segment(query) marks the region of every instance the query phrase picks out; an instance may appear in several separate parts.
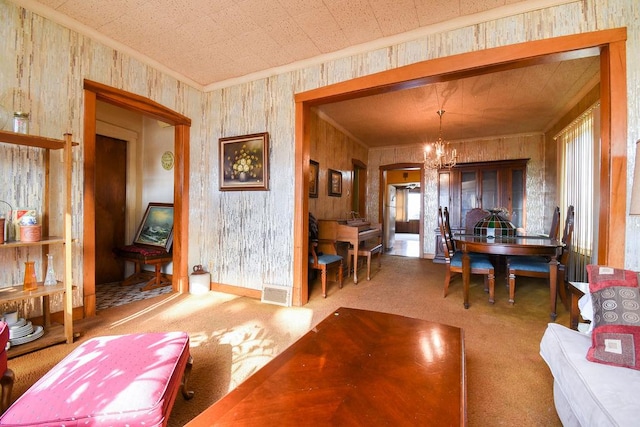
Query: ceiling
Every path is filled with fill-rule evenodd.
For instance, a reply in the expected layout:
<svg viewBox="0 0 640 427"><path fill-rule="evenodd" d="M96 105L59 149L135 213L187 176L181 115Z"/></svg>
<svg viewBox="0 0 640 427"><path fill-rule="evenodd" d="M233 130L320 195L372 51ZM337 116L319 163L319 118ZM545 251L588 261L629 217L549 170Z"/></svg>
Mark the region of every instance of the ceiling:
<svg viewBox="0 0 640 427"><path fill-rule="evenodd" d="M14 0L14 3L140 59L204 91L261 78L292 69L418 38L425 33L444 30L535 9L539 3L561 3L565 0L214 0ZM569 61L550 63L444 82L422 87L319 106L320 115L364 145L370 147L423 143L438 137L438 109L444 109L443 138L454 140L543 132L599 81L599 60L597 55Z"/></svg>
<svg viewBox="0 0 640 427"><path fill-rule="evenodd" d="M587 56L586 58L548 63L437 83L416 88L323 105L317 108L326 119L368 147L396 146L410 144L423 144L437 139L439 135L439 118L437 111L441 109L445 111L442 117L442 137L446 141L472 140L510 135L537 134L546 131L599 82L599 56Z"/></svg>

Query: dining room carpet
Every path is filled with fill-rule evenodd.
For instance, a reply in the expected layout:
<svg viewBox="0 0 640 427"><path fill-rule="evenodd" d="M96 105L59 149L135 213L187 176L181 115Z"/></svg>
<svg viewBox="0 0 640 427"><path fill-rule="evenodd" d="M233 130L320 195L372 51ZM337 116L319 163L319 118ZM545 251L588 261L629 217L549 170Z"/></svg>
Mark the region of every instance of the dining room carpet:
<svg viewBox="0 0 640 427"><path fill-rule="evenodd" d="M145 281L136 284L125 286L121 285L121 282L115 282L96 285L96 310L103 310L112 307L118 306L172 292L172 287L168 286L160 287L155 289L144 291L141 290L146 283Z"/></svg>

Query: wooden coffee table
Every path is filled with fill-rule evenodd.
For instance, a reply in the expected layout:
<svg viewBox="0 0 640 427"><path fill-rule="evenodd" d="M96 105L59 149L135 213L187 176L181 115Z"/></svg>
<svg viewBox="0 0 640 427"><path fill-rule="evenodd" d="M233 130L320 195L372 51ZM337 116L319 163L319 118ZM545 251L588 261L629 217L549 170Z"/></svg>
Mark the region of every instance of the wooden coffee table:
<svg viewBox="0 0 640 427"><path fill-rule="evenodd" d="M187 426L256 425L422 425L466 425L466 381L463 330L459 328L402 316L349 308L340 308L325 319L303 337L229 393L191 421Z"/></svg>

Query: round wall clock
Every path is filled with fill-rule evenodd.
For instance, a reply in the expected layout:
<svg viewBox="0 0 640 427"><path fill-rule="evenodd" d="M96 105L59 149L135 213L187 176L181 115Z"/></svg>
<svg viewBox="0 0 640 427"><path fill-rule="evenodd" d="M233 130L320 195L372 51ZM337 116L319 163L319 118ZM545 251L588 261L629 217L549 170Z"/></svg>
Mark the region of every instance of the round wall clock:
<svg viewBox="0 0 640 427"><path fill-rule="evenodd" d="M173 168L174 164L174 155L171 151L167 151L165 152L164 152L161 158L161 162L162 166L165 170L170 170Z"/></svg>

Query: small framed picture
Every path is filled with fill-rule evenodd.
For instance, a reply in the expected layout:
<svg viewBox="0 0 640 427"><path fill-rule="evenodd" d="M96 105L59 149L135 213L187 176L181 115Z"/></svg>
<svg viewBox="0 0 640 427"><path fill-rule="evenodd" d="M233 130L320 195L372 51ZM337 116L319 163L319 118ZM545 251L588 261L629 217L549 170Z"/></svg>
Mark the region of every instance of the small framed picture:
<svg viewBox="0 0 640 427"><path fill-rule="evenodd" d="M309 198L318 198L318 187L319 167L319 163L310 159L310 164L309 187Z"/></svg>
<svg viewBox="0 0 640 427"><path fill-rule="evenodd" d="M342 172L331 169L328 169L328 195L330 196L341 197L342 191Z"/></svg>
<svg viewBox="0 0 640 427"><path fill-rule="evenodd" d="M269 138L268 132L234 137L219 138L220 178L220 190L268 190L268 172Z"/></svg>
<svg viewBox="0 0 640 427"><path fill-rule="evenodd" d="M164 248L168 253L171 249L173 238L174 210L173 204L161 203L149 203L134 240L134 244L138 245Z"/></svg>

